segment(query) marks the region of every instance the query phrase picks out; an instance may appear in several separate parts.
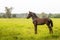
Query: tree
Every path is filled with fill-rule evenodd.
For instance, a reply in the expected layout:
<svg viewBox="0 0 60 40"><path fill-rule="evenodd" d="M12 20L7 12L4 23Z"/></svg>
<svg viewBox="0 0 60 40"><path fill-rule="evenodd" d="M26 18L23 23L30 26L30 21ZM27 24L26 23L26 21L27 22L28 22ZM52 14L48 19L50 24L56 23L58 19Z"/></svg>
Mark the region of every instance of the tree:
<svg viewBox="0 0 60 40"><path fill-rule="evenodd" d="M16 14L13 14L12 17L15 18L16 18Z"/></svg>
<svg viewBox="0 0 60 40"><path fill-rule="evenodd" d="M48 15L48 19L50 17L52 17L52 13L49 13Z"/></svg>
<svg viewBox="0 0 60 40"><path fill-rule="evenodd" d="M6 17L5 13L2 17L5 18L6 18Z"/></svg>
<svg viewBox="0 0 60 40"><path fill-rule="evenodd" d="M47 16L47 14L43 12L42 13L41 12L42 18L46 18Z"/></svg>
<svg viewBox="0 0 60 40"><path fill-rule="evenodd" d="M0 17L1 18L2 18L1 14Z"/></svg>
<svg viewBox="0 0 60 40"><path fill-rule="evenodd" d="M11 16L12 6L11 8L5 7L6 15L7 18L11 18Z"/></svg>
<svg viewBox="0 0 60 40"><path fill-rule="evenodd" d="M60 18L60 14L55 14L54 18Z"/></svg>

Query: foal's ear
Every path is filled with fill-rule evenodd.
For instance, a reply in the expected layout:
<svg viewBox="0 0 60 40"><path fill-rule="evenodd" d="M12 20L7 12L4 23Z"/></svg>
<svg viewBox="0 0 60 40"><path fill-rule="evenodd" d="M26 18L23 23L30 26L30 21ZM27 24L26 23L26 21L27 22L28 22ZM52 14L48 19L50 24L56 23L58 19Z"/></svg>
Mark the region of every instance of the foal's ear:
<svg viewBox="0 0 60 40"><path fill-rule="evenodd" d="M29 10L29 14L32 14L30 12Z"/></svg>
<svg viewBox="0 0 60 40"><path fill-rule="evenodd" d="M30 14L33 12L29 11Z"/></svg>
<svg viewBox="0 0 60 40"><path fill-rule="evenodd" d="M29 13L31 12L30 10Z"/></svg>

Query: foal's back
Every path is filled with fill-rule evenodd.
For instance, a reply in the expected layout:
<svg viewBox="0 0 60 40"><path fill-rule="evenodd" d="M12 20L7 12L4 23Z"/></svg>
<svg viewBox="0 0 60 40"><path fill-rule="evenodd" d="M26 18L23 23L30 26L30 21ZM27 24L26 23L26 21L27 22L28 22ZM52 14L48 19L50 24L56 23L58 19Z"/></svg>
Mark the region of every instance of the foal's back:
<svg viewBox="0 0 60 40"><path fill-rule="evenodd" d="M46 23L51 19L47 18L37 18L33 21L36 21L38 25L41 24L41 25Z"/></svg>

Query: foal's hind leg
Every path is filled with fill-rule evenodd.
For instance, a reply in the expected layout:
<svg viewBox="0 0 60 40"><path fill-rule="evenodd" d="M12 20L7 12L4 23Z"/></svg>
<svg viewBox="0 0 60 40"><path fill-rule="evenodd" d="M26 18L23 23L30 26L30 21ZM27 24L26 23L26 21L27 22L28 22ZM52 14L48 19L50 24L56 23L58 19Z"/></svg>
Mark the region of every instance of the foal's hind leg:
<svg viewBox="0 0 60 40"><path fill-rule="evenodd" d="M52 27L50 25L49 28L50 33L53 33Z"/></svg>
<svg viewBox="0 0 60 40"><path fill-rule="evenodd" d="M49 32L50 34L53 33L53 30L51 26L49 25L51 24L47 24L48 28L49 28Z"/></svg>

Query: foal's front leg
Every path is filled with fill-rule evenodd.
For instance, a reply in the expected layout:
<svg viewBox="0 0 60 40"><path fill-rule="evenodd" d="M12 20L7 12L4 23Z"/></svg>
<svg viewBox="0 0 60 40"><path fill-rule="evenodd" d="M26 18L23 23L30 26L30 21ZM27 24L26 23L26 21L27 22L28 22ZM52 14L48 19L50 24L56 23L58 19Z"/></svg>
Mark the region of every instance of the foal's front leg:
<svg viewBox="0 0 60 40"><path fill-rule="evenodd" d="M34 30L35 28L35 34L37 34L37 25L38 24L34 23L34 28L35 26Z"/></svg>

